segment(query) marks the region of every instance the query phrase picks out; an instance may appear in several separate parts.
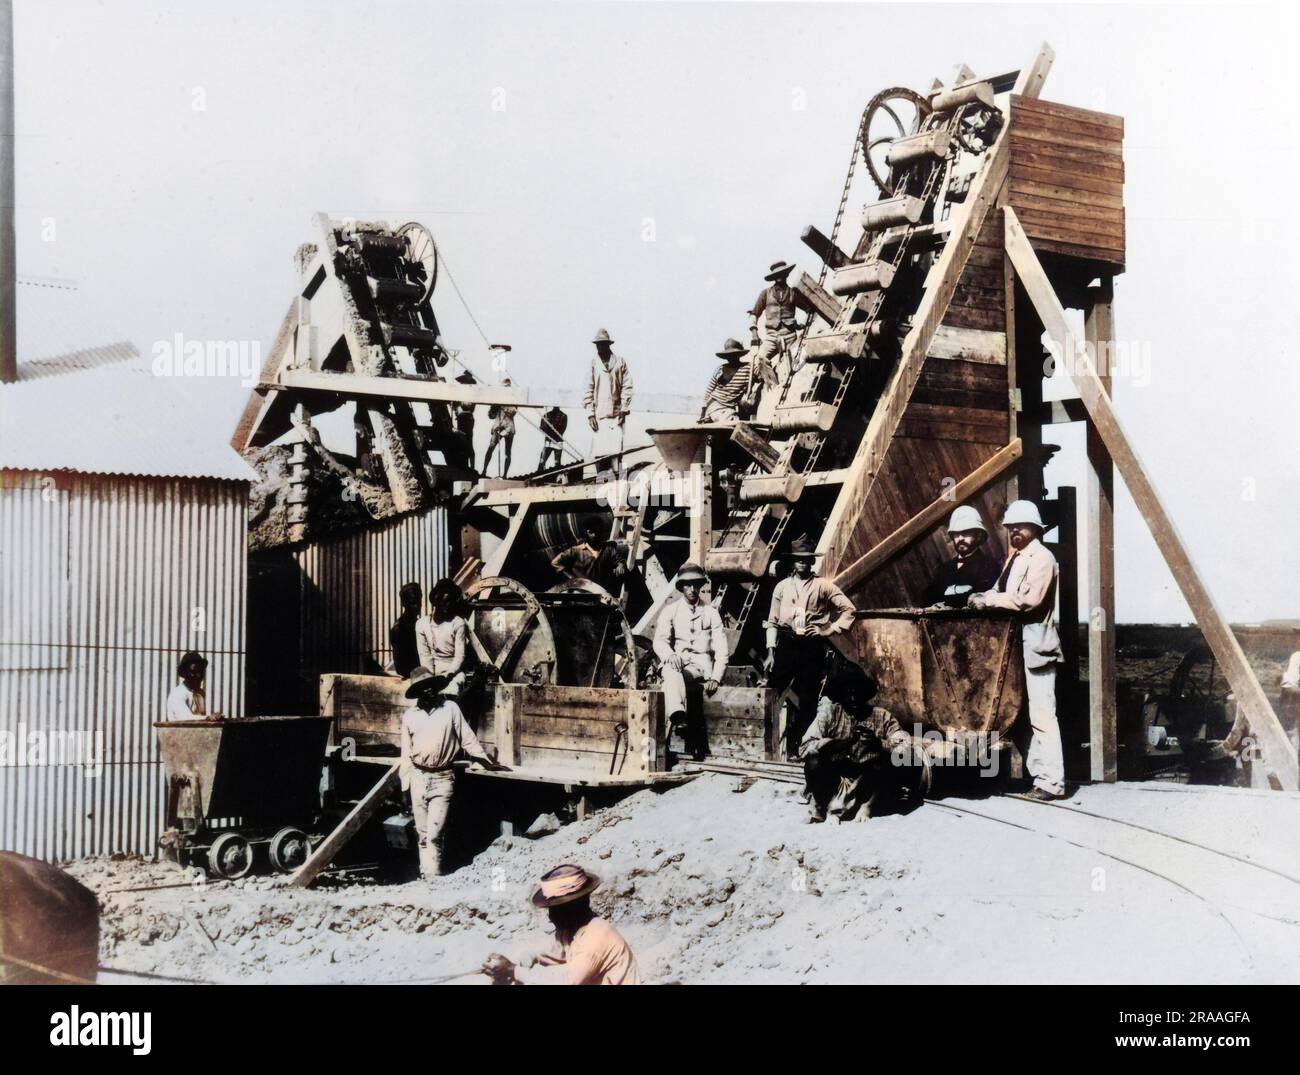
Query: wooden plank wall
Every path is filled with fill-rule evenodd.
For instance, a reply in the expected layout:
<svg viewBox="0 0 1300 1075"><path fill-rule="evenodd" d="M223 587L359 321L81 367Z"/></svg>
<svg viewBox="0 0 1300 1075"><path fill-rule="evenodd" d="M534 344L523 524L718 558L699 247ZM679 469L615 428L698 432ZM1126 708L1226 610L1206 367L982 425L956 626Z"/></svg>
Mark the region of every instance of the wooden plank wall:
<svg viewBox="0 0 1300 1075"><path fill-rule="evenodd" d="M335 717L333 743L340 744L347 738L352 739L358 753L366 754L375 748L400 749L400 725L402 714L413 703L404 697L407 681L393 677L344 674L327 674L320 677L320 714ZM482 743L489 747L494 745L494 710L489 696L487 701L465 715Z"/></svg>
<svg viewBox="0 0 1300 1075"><path fill-rule="evenodd" d="M1125 240L1123 134L1123 117L1012 95L1009 133L1011 148L1009 201L1037 252L1072 256L1106 264L1114 274L1124 270Z"/></svg>

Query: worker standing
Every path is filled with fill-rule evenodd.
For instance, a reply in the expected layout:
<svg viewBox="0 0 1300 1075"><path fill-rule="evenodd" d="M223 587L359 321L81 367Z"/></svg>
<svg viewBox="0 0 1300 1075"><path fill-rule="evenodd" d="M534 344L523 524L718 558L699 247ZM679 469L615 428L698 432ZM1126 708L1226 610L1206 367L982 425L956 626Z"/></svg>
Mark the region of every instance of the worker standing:
<svg viewBox="0 0 1300 1075"><path fill-rule="evenodd" d="M804 536L795 540L790 551L791 573L779 582L773 590L768 618L765 622L767 651L764 667L769 687L780 692L793 685L797 696L797 704L787 723L786 750L787 758L796 758L804 730L813 719L826 669L828 637L846 631L853 625L855 606L837 585L814 574L816 552L810 540Z"/></svg>
<svg viewBox="0 0 1300 1075"><path fill-rule="evenodd" d="M698 760L703 757L706 748L702 717L702 695L713 697L722 680L730 653L727 635L719 612L701 599L703 587L709 583L708 577L697 564L687 561L679 571L674 583L682 596L663 610L656 625L653 648L661 663L665 711L671 733L677 730Z"/></svg>
<svg viewBox="0 0 1300 1075"><path fill-rule="evenodd" d="M593 340L597 353L591 362L584 398L584 407L593 436L591 454L592 459L623 453L626 417L630 411L633 394L633 383L626 361L612 351L613 341L608 331L602 328L596 334ZM618 464L604 469L621 469Z"/></svg>
<svg viewBox="0 0 1300 1075"><path fill-rule="evenodd" d="M932 578L924 596L923 603L928 606L964 607L971 594L985 591L993 587L999 575L999 566L984 548L988 534L978 510L969 504L956 507L950 518L946 533L954 545L955 556L941 565Z"/></svg>
<svg viewBox="0 0 1300 1075"><path fill-rule="evenodd" d="M751 346L760 348L753 360L757 376L767 385L772 386L785 382L792 372L794 347L800 326L796 315L801 302L800 296L788 283L788 277L795 267L790 263L782 260L772 264L765 278L770 284L759 295L750 313ZM760 339L760 324L764 330Z"/></svg>
<svg viewBox="0 0 1300 1075"><path fill-rule="evenodd" d="M543 414L539 427L544 439L538 466L538 471L547 469L549 459L553 458L553 465L559 467L563 462L564 434L567 429L568 417L560 406L553 406Z"/></svg>
<svg viewBox="0 0 1300 1075"><path fill-rule="evenodd" d="M497 984L558 985L641 985L636 957L627 942L610 922L595 915L590 905L590 894L600 885L600 878L575 865L567 864L547 872L531 899L533 907L547 910L549 919L554 928L553 943L538 955L516 963L499 953L491 954L482 969Z"/></svg>
<svg viewBox="0 0 1300 1075"><path fill-rule="evenodd" d="M489 406L488 415L492 422L490 438L485 459L485 472L499 443L503 446L504 458L499 475L504 478L508 476L511 463L513 441L516 433L515 422L516 407L499 404ZM507 376L502 383L503 388L512 386L512 381Z"/></svg>
<svg viewBox="0 0 1300 1075"><path fill-rule="evenodd" d="M1040 541L1044 528L1037 506L1032 501L1018 500L1008 505L1003 520L1012 550L993 588L971 595L967 606L972 609L1003 609L1020 613L1029 720L1031 735L1025 763L1035 785L1028 797L1042 802L1065 797L1062 742L1056 709L1056 671L1063 658L1057 626L1055 609L1059 570L1054 556Z"/></svg>
<svg viewBox="0 0 1300 1075"><path fill-rule="evenodd" d="M164 718L168 721L204 719L207 715L205 680L208 661L197 651L188 651L180 658L177 668L177 676L180 681L172 688L167 697Z"/></svg>
<svg viewBox="0 0 1300 1075"><path fill-rule="evenodd" d="M402 716L399 773L402 790L409 791L413 818L418 839L420 874L423 879L430 880L441 873L443 836L454 791L454 762L465 756L493 770L507 769L489 757L472 730L464 720L458 705L447 693L449 677L437 675L424 666L413 671L405 696L418 701Z"/></svg>
<svg viewBox="0 0 1300 1075"><path fill-rule="evenodd" d="M390 628L391 671L402 679L408 678L414 668L421 664L417 635L417 627L420 619L423 594L420 585L415 582L408 582L401 587L399 594L401 610L397 619Z"/></svg>
<svg viewBox="0 0 1300 1075"><path fill-rule="evenodd" d="M462 442L462 452L464 460L470 470L477 472L473 435L475 426L475 405L471 402L463 402L455 405L455 422L456 430ZM473 385L478 382L470 370L464 370L455 379L459 384Z"/></svg>
<svg viewBox="0 0 1300 1075"><path fill-rule="evenodd" d="M701 415L701 421L732 422L751 416L756 409L762 385L753 375L753 364L742 364L741 359L749 351L734 338L728 338L716 356L724 360L715 372L706 389Z"/></svg>
<svg viewBox="0 0 1300 1075"><path fill-rule="evenodd" d="M430 614L420 619L416 627L417 648L420 665L448 678L448 693L458 695L464 686L468 645L468 626L462 614L463 595L459 587L453 580L445 578L436 583L430 595Z"/></svg>

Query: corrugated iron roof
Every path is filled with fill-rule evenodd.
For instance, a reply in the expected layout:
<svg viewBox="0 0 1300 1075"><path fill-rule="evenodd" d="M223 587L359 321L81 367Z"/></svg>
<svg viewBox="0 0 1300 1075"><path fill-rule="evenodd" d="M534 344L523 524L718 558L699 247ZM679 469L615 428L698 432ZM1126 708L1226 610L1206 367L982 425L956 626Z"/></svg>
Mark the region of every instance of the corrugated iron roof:
<svg viewBox="0 0 1300 1075"><path fill-rule="evenodd" d="M211 407L202 384L189 379L157 377L131 342L102 343L112 339L101 313L73 281L27 277L18 279L19 382L0 386L0 469L254 481L258 474L229 446L229 416L223 409Z"/></svg>
<svg viewBox="0 0 1300 1075"><path fill-rule="evenodd" d="M86 473L256 481L257 474L228 444L228 416L221 410L203 406L195 386L153 376L148 370L112 366L51 376L0 386L0 469L73 471Z"/></svg>
<svg viewBox="0 0 1300 1075"><path fill-rule="evenodd" d="M61 355L19 363L18 378L19 382L126 363L138 363L141 357L134 345L126 340L99 347L89 347Z"/></svg>

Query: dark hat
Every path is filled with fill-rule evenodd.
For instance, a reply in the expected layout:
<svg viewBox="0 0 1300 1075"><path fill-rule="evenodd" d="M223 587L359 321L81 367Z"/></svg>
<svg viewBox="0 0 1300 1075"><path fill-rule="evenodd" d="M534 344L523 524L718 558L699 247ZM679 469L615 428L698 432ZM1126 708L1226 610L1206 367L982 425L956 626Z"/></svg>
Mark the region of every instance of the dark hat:
<svg viewBox="0 0 1300 1075"><path fill-rule="evenodd" d="M680 589L682 585L688 582L697 582L702 585L709 582L709 578L699 565L688 560L679 570L674 580L674 586Z"/></svg>
<svg viewBox="0 0 1300 1075"><path fill-rule="evenodd" d="M717 357L726 358L735 355L743 355L749 350L734 338L728 338L725 342L722 349L716 353Z"/></svg>
<svg viewBox="0 0 1300 1075"><path fill-rule="evenodd" d="M793 541L790 548L789 557L793 559L815 558L817 554L815 545L807 535L802 535Z"/></svg>
<svg viewBox="0 0 1300 1075"><path fill-rule="evenodd" d="M587 896L598 887L601 882L599 877L586 871L582 867L570 864L565 864L550 871L541 878L541 886L532 894L531 901L534 906L540 908L547 908L576 901Z"/></svg>
<svg viewBox="0 0 1300 1075"><path fill-rule="evenodd" d="M404 693L406 698L416 698L431 690L442 694L450 681L450 676L436 674L424 666L418 666L411 673L407 687Z"/></svg>
<svg viewBox="0 0 1300 1075"><path fill-rule="evenodd" d="M788 275L796 267L792 264L783 260L779 260L771 265L768 273L766 274L765 279L771 281L776 281Z"/></svg>
<svg viewBox="0 0 1300 1075"><path fill-rule="evenodd" d="M178 676L184 676L189 668L194 667L201 671L206 669L209 663L198 651L187 651L179 660L177 668L177 672Z"/></svg>
<svg viewBox="0 0 1300 1075"><path fill-rule="evenodd" d="M600 328L593 338L593 343L608 343L612 344L614 342L607 329Z"/></svg>
<svg viewBox="0 0 1300 1075"><path fill-rule="evenodd" d="M825 694L835 700L843 698L846 693L856 690L864 701L872 698L878 693L878 682L858 665L843 662L828 679L825 686Z"/></svg>

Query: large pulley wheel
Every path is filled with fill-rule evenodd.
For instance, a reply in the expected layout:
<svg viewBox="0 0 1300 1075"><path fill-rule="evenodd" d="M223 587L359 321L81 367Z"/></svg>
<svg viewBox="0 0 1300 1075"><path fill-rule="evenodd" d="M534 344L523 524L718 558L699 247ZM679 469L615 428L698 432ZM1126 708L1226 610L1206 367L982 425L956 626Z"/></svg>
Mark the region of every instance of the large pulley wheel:
<svg viewBox="0 0 1300 1075"><path fill-rule="evenodd" d="M968 152L977 155L982 154L994 143L1005 121L1001 112L998 108L989 109L980 101L974 101L962 107L956 119L953 130L954 136L959 145Z"/></svg>
<svg viewBox="0 0 1300 1075"><path fill-rule="evenodd" d="M928 103L921 95L905 87L893 87L882 91L873 97L864 112L859 132L860 147L872 180L883 194L890 195L894 194L895 180L887 161L890 146L897 140L919 132L930 111Z"/></svg>
<svg viewBox="0 0 1300 1075"><path fill-rule="evenodd" d="M401 226L396 233L406 241L406 257L411 266L408 271L412 282L424 287L424 291L417 305L422 304L428 300L434 290L438 273L438 257L436 245L431 234L425 226L417 222L411 222Z"/></svg>
<svg viewBox="0 0 1300 1075"><path fill-rule="evenodd" d="M251 871L253 864L253 850L247 839L237 833L230 832L219 835L208 851L208 863L210 871L217 876L232 880L244 877Z"/></svg>
<svg viewBox="0 0 1300 1075"><path fill-rule="evenodd" d="M280 872L289 873L295 870L305 862L310 853L310 843L306 834L297 828L285 827L278 831L272 839L269 846L269 856L272 866Z"/></svg>

